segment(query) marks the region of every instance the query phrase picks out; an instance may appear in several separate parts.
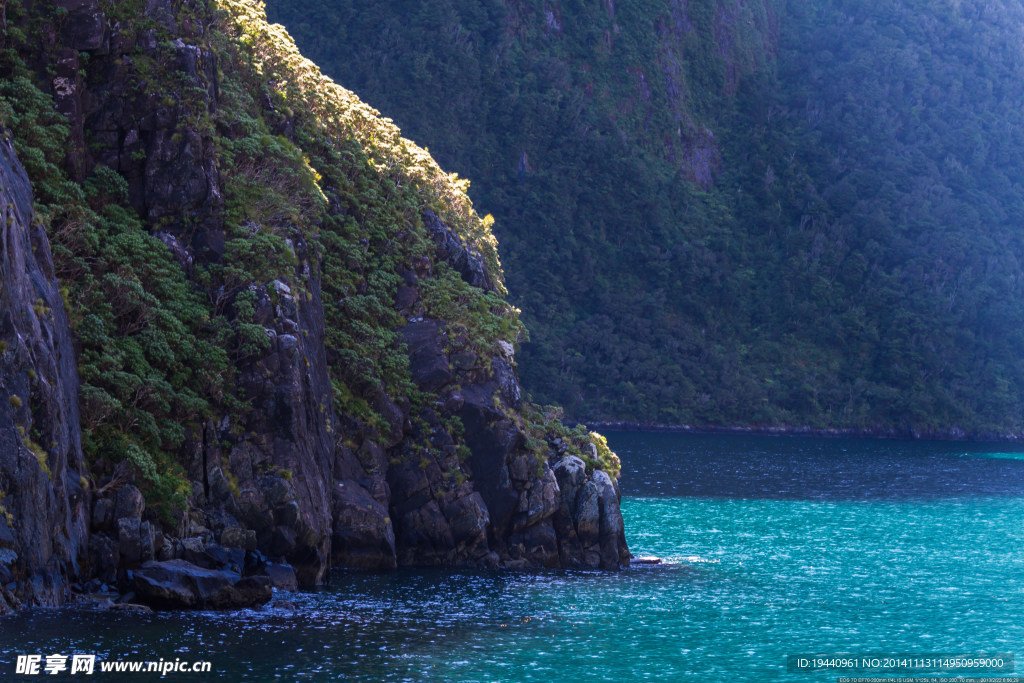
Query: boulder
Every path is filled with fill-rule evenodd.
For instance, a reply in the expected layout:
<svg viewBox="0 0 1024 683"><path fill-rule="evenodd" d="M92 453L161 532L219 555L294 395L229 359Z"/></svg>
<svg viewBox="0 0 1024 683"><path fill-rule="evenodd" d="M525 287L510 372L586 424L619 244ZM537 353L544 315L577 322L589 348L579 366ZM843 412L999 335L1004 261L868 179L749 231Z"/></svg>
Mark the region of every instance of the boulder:
<svg viewBox="0 0 1024 683"><path fill-rule="evenodd" d="M102 534L93 534L89 541L89 557L90 563L97 578L102 582L111 583L115 582L120 559L119 552L119 544L109 537Z"/></svg>
<svg viewBox="0 0 1024 683"><path fill-rule="evenodd" d="M533 526L551 517L559 506L557 501L559 492L553 472L545 467L544 477L539 481L535 482L528 492L524 492L524 497L526 504L526 526Z"/></svg>
<svg viewBox="0 0 1024 683"><path fill-rule="evenodd" d="M487 550L487 528L490 521L487 507L479 493L474 492L470 495L458 498L444 507L444 512L450 526L452 535L455 542L471 551L477 548Z"/></svg>
<svg viewBox="0 0 1024 683"><path fill-rule="evenodd" d="M289 565L277 563L267 563L264 568L265 574L268 578L272 587L282 590L290 591L294 591L298 589L296 573L293 568Z"/></svg>
<svg viewBox="0 0 1024 683"><path fill-rule="evenodd" d="M243 578L235 572L202 568L183 560L170 560L165 562L148 561L134 573L134 589L138 600L156 609L191 609L202 608L235 609L259 606L269 602L272 596L270 578L265 576L255 576Z"/></svg>
<svg viewBox="0 0 1024 683"><path fill-rule="evenodd" d="M463 391L464 403L458 414L464 426L465 440L471 451L469 462L475 488L481 495L489 512L490 522L497 536L506 536L512 514L516 511L520 497L513 486L507 465L511 455L519 449L523 441L523 434L493 405L496 387L489 384L467 386Z"/></svg>
<svg viewBox="0 0 1024 683"><path fill-rule="evenodd" d="M240 548L229 548L213 543L204 543L198 538L186 539L184 546L183 559L201 567L212 569L226 569L236 572L241 572L244 566L245 550Z"/></svg>
<svg viewBox="0 0 1024 683"><path fill-rule="evenodd" d="M297 541L295 533L292 529L286 526L279 526L274 529L272 538L271 549L271 554L280 557L285 557L291 554L297 548Z"/></svg>
<svg viewBox="0 0 1024 683"><path fill-rule="evenodd" d="M270 577L256 575L243 578L227 591L227 600L214 605L219 608L232 609L262 606L270 601L272 597L272 587Z"/></svg>
<svg viewBox="0 0 1024 683"><path fill-rule="evenodd" d="M424 505L403 516L398 531L399 562L404 566L417 564L442 565L451 562L450 558L456 544L449 524L436 500L431 499Z"/></svg>
<svg viewBox="0 0 1024 683"><path fill-rule="evenodd" d="M558 568L560 561L558 549L558 541L556 533L551 523L543 523L530 526L525 532L523 538L526 556L534 566L541 566L549 568Z"/></svg>
<svg viewBox="0 0 1024 683"><path fill-rule="evenodd" d="M408 309L412 307L419 297L419 292L415 287L402 286L398 288L396 295L396 308L400 310Z"/></svg>

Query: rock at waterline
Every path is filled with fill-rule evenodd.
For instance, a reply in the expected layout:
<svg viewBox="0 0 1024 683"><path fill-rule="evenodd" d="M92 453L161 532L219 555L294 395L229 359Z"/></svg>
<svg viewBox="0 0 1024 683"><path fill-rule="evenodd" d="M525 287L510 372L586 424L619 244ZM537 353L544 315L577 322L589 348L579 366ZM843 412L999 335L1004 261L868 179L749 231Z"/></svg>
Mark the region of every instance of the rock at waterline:
<svg viewBox="0 0 1024 683"><path fill-rule="evenodd" d="M265 574L274 588L287 591L296 591L298 587L296 575L294 569L290 566L285 564L267 563L264 569Z"/></svg>
<svg viewBox="0 0 1024 683"><path fill-rule="evenodd" d="M252 576L243 578L235 572L202 568L184 560L176 559L163 562L151 561L144 564L134 573L134 587L138 600L157 609L193 609L200 608L237 609L260 606L270 601L272 594L270 579L265 576Z"/></svg>

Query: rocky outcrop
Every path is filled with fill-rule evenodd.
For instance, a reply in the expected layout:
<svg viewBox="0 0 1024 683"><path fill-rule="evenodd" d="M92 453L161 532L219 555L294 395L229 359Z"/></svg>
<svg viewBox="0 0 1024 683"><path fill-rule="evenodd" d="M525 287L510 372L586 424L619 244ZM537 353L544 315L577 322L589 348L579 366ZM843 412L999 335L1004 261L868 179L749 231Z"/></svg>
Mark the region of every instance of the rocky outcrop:
<svg viewBox="0 0 1024 683"><path fill-rule="evenodd" d="M228 391L237 398L231 409L215 407L184 428L185 440L175 455L192 483L186 506L174 518L147 505L143 483L101 458L89 474L82 461L74 351L43 228L32 220L32 189L8 142L0 152L0 180L8 209L4 246L0 374L0 509L0 603L59 602L72 578L87 592L131 591L153 608L234 607L266 602L271 585L285 590L322 583L330 567L381 571L408 565L619 568L628 565L617 487L606 474L570 454L565 443L526 425L512 342L499 339L485 349L455 338L449 321L425 313L418 282L444 262L477 292L498 293L500 278L478 251L425 205L413 219L424 238L415 262L402 263L394 306L406 323L396 330L419 400L387 393L382 382L363 379L352 385L365 414L352 416L336 409L337 380L329 361L322 266L323 244L315 243L316 230L299 230L294 216L272 216L274 234L287 236L288 265L251 283L210 284L209 273L231 263L226 224L226 180L221 175L217 136L231 137L231 122L216 127L195 112L216 112L223 103L210 17L199 3L150 0L144 29L109 19L95 0L58 0L68 16L36 56L38 70L56 69L51 95L71 126L68 173L84 179L100 164L117 172L127 185L127 202L230 325L238 315L242 295L251 305L245 319L267 342L237 356ZM346 209L334 200L330 218L344 218ZM83 487L87 474L97 480L95 494ZM325 195L337 198L342 190L325 185Z"/></svg>
<svg viewBox="0 0 1024 683"><path fill-rule="evenodd" d="M495 287L492 278L488 273L483 259L479 254L475 253L461 241L455 231L443 223L437 215L431 210L426 210L423 217L424 225L434 242L437 249L438 259L447 263L458 272L464 281L473 286L488 290L494 291Z"/></svg>
<svg viewBox="0 0 1024 683"><path fill-rule="evenodd" d="M69 578L76 576L87 539L88 490L83 486L84 474L78 406L78 377L67 316L54 275L49 244L42 225L34 218L32 188L10 142L10 131L5 131L0 146L0 228L2 232L0 308L0 612L19 603L54 605L67 597Z"/></svg>
<svg viewBox="0 0 1024 683"><path fill-rule="evenodd" d="M411 375L422 389L447 397L439 404L428 440L437 448L416 458L399 451L388 475L399 565L480 563L514 567L580 567L613 569L628 566L629 557L619 508L620 494L612 479L602 470L589 470L582 459L569 454L565 442L552 438L539 449L527 447L528 437L516 416L523 394L516 377L512 346L499 344L490 360L460 370L454 353L447 352L444 321L425 319L403 327L403 336L410 349ZM457 417L470 453L463 463L457 455L451 435L441 426L447 418Z"/></svg>

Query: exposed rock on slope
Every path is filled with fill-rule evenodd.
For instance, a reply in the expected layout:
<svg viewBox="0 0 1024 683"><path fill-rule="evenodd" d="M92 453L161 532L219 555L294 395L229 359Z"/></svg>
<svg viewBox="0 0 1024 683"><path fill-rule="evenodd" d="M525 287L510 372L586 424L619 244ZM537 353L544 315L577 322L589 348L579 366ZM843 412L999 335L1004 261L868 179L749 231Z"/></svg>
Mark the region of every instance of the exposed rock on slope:
<svg viewBox="0 0 1024 683"><path fill-rule="evenodd" d="M77 343L85 440L79 435L74 357L42 227L33 227L37 266L27 243L33 199L9 143L4 152L18 211L8 229L4 291L5 387L25 400L0 406L16 442L18 425L51 445L47 476L28 447L14 446L0 457L0 474L15 532L0 523L0 560L19 554L8 577L15 599L57 600L33 586L44 567L56 587L69 575L89 586L132 587L128 570L178 561L237 576L279 576L281 563L292 565L299 585L319 584L331 566L386 570L401 565L563 566L618 568L629 562L614 479L619 463L597 436L564 428L553 414L526 401L516 375L514 348L522 329L504 294L490 225L475 215L459 183L356 98L320 75L279 28L269 27L255 3L149 2L143 18L119 4L58 0L56 16L11 4L7 20L16 27L3 68L10 84L0 101L37 189L37 205L51 237ZM27 538L55 536L53 550L28 549ZM40 132L55 106L62 116ZM96 496L80 488L89 479Z"/></svg>
<svg viewBox="0 0 1024 683"><path fill-rule="evenodd" d="M0 263L2 277L0 331L0 613L24 601L54 605L67 598L67 578L76 575L87 538L87 495L82 486L83 463L77 398L78 380L68 321L54 275L49 246L43 226L35 220L30 184L6 132L0 146L0 210L3 241ZM20 586L14 595L6 587L13 581Z"/></svg>

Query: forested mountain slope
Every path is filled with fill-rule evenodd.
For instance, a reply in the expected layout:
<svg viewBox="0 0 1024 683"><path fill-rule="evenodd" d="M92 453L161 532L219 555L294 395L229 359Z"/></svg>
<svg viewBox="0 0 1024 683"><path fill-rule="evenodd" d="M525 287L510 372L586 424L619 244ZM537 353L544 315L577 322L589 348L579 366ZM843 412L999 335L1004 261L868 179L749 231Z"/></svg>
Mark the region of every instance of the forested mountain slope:
<svg viewBox="0 0 1024 683"><path fill-rule="evenodd" d="M453 3L270 0L268 10L330 74L370 100L451 168L473 178L472 196L483 211L494 213L510 287L533 337L521 355L524 385L540 399L562 401L576 417L695 425L802 426L902 433L1019 433L1024 415L1024 292L1020 281L1024 94L1021 8L1011 2L805 2L712 0L608 0L604 3L481 1Z"/></svg>

